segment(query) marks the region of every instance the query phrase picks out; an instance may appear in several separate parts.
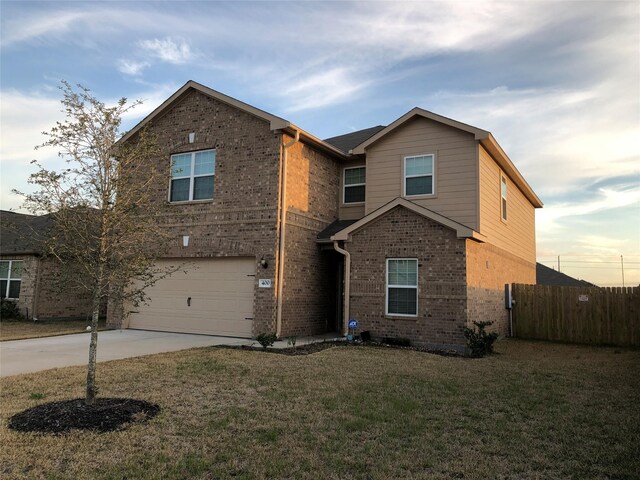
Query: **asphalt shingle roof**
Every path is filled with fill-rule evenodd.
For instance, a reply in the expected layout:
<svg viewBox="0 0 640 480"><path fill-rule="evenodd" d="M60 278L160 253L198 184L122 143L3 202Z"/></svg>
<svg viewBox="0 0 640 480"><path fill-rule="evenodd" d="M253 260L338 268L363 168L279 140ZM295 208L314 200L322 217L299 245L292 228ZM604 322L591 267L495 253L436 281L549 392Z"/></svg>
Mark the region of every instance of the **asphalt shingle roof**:
<svg viewBox="0 0 640 480"><path fill-rule="evenodd" d="M577 279L555 270L542 264L538 263L536 265L536 283L539 285L564 286L583 287L592 287L596 285L586 281Z"/></svg>
<svg viewBox="0 0 640 480"><path fill-rule="evenodd" d="M379 124L378 126L372 127L342 135L329 138L324 140L324 142L328 143L341 150L346 153L347 153L358 145L365 141L386 127Z"/></svg>
<svg viewBox="0 0 640 480"><path fill-rule="evenodd" d="M39 254L40 250L39 246L40 240L52 224L52 219L50 215L37 216L17 213L9 211L0 210L0 254L4 255L19 254Z"/></svg>
<svg viewBox="0 0 640 480"><path fill-rule="evenodd" d="M334 234L356 222L358 220L336 220L328 226L317 235L317 239L321 241L328 241Z"/></svg>

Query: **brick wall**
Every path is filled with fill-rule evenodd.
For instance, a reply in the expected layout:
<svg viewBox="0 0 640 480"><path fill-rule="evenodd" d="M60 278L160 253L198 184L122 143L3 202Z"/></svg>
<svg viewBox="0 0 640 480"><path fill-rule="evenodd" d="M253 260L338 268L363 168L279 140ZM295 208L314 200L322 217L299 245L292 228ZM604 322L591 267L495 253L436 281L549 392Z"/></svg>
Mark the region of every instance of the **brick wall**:
<svg viewBox="0 0 640 480"><path fill-rule="evenodd" d="M157 185L156 196L158 202L165 206L158 220L173 234L176 241L166 256L181 257L255 256L257 264L263 256L270 266L265 270L257 265L256 270L260 278L275 278L277 247L278 181L280 165L280 135L271 131L268 122L194 90L190 90L159 118L154 119L150 129L157 136L163 155L155 160L159 170L166 173L166 181ZM170 154L216 148L216 161L213 200L179 204L169 204L168 199L170 180ZM275 302L274 289L259 289L256 281L254 307L254 333L275 330ZM127 327L127 322L116 304L109 307L109 324L116 327ZM190 235L189 247L182 247L182 235ZM190 144L187 137L195 132L195 142Z"/></svg>
<svg viewBox="0 0 640 480"><path fill-rule="evenodd" d="M86 291L79 288L71 292L67 286L62 292L58 283L59 267L56 260L51 258L41 258L39 261L39 274L37 290L35 302L35 311L34 315L40 320L58 318L87 318L91 316L92 310L92 299L90 294Z"/></svg>
<svg viewBox="0 0 640 480"><path fill-rule="evenodd" d="M465 343L463 328L466 322L466 309L467 305L465 271L466 262L465 241L457 238L455 232L437 223L401 207L397 207L353 234L351 242L345 242L345 248L351 255L350 317L360 321L359 331L369 330L374 337L403 337L411 339L413 343L463 350ZM418 316L414 318L385 316L386 291L386 258L417 258L419 290L418 301Z"/></svg>
<svg viewBox="0 0 640 480"><path fill-rule="evenodd" d="M1 257L4 260L23 260L23 269L21 281L20 296L17 302L18 307L25 318L31 319L35 317L40 320L54 319L85 318L91 313L92 301L87 292L80 290L76 291L62 290L59 284L59 268L55 259L47 259L33 255L13 255Z"/></svg>
<svg viewBox="0 0 640 480"><path fill-rule="evenodd" d="M509 335L508 311L505 307L504 292L504 284L517 283L536 284L536 268L535 263L531 263L488 243L479 243L467 240L467 275L468 285L467 290L469 314L468 319L470 325L474 321L491 321L495 324L489 327L489 331L496 331L503 335Z"/></svg>
<svg viewBox="0 0 640 480"><path fill-rule="evenodd" d="M285 241L285 261L283 294L282 337L324 333L333 326L333 311L331 311L331 289L336 288L330 277L330 271L327 258L321 254L316 241L316 235L338 216L339 166L334 159L298 141L289 149L287 161L287 200L288 208ZM291 138L285 137L284 141L288 142Z"/></svg>

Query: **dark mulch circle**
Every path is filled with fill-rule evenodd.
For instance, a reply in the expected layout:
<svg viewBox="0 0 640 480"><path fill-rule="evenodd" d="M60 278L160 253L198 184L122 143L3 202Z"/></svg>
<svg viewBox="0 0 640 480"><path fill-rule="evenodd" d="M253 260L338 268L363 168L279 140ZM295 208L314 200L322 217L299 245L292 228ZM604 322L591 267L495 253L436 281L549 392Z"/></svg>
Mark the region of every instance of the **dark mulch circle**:
<svg viewBox="0 0 640 480"><path fill-rule="evenodd" d="M159 406L145 401L123 398L97 398L91 406L86 406L83 399L78 399L42 404L19 413L10 418L8 425L11 429L24 432L38 432L56 434L65 433L75 429L105 432L124 429L130 424L137 422L143 422L157 415L160 410Z"/></svg>
<svg viewBox="0 0 640 480"><path fill-rule="evenodd" d="M459 351L448 349L439 349L422 346L405 346L388 344L383 342L376 342L372 341L366 342L358 341L354 342L340 341L323 341L297 346L295 349L291 348L269 348L266 350L259 346L220 346L216 348L224 348L257 351L264 351L277 354L293 356L307 355L315 353L331 348L336 347L357 348L362 346L408 350L433 354L444 356L450 356L459 357L464 356Z"/></svg>

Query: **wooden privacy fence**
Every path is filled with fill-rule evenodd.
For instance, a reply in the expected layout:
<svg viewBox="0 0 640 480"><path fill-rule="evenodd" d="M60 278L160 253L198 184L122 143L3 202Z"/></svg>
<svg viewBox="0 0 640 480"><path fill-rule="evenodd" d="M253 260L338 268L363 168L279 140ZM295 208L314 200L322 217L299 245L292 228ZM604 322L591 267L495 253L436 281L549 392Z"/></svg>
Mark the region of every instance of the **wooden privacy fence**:
<svg viewBox="0 0 640 480"><path fill-rule="evenodd" d="M525 339L537 339L598 345L640 346L640 287L617 288L549 286L514 284L512 288L512 295L515 302L512 311L515 337Z"/></svg>

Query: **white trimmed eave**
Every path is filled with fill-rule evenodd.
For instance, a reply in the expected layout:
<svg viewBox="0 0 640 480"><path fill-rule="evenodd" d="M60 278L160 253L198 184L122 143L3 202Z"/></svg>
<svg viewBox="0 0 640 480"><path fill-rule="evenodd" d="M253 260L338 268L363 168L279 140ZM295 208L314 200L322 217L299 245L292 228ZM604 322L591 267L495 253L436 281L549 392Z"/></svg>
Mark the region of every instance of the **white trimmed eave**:
<svg viewBox="0 0 640 480"><path fill-rule="evenodd" d="M294 125L295 124L288 123L287 125L278 129L279 130L295 137L295 132L298 131L303 142L308 143L312 145L326 153L336 156L343 160L349 157L342 151L330 144L325 142L317 137Z"/></svg>
<svg viewBox="0 0 640 480"><path fill-rule="evenodd" d="M416 107L361 144L352 149L349 153L354 154L366 154L366 149L373 144L389 133L417 116L435 121L448 126L473 134L475 140L479 142L491 155L498 164L519 188L535 208L541 208L543 205L540 199L529 185L490 132L472 126L428 111L420 108Z"/></svg>
<svg viewBox="0 0 640 480"><path fill-rule="evenodd" d="M399 197L386 204L330 237L330 241L350 241L352 234L372 221L384 215L396 207L401 206L417 214L430 219L438 223L455 231L458 238L470 239L482 243L486 242L486 237L478 232L468 227L440 214L402 198Z"/></svg>
<svg viewBox="0 0 640 480"><path fill-rule="evenodd" d="M123 136L116 144L125 142L144 126L162 114L165 110L190 89L195 90L220 101L235 107L259 118L269 122L271 130L280 130L286 128L291 124L287 120L276 116L207 87L192 80L190 80L179 89Z"/></svg>
<svg viewBox="0 0 640 480"><path fill-rule="evenodd" d="M351 150L350 153L355 154L365 154L365 149L389 133L402 125L417 116L435 121L472 134L476 140L490 135L489 132L449 118L428 111L417 107L415 107L382 130Z"/></svg>
<svg viewBox="0 0 640 480"><path fill-rule="evenodd" d="M535 208L543 208L543 203L518 170L492 134L488 132L488 136L476 139L494 159L500 167L518 187L525 196Z"/></svg>
<svg viewBox="0 0 640 480"><path fill-rule="evenodd" d="M268 122L271 130L283 132L294 135L298 130L303 140L317 147L326 152L344 159L348 156L345 153L311 134L294 125L287 120L269 113L191 80L190 80L178 90L116 142L116 145L125 142L144 126L156 118L160 117L171 105L189 90L192 89L236 108Z"/></svg>

